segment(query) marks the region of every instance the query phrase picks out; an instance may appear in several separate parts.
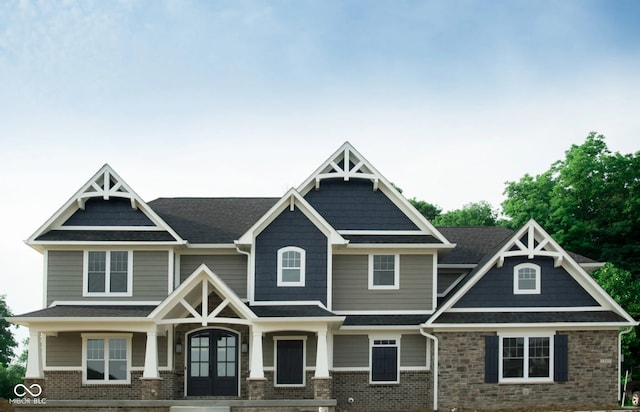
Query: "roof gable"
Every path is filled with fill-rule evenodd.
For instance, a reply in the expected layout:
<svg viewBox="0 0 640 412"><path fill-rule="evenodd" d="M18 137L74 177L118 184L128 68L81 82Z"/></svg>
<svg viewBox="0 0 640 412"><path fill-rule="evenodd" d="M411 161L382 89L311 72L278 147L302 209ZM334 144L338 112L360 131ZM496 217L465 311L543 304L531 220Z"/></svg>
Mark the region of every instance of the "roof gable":
<svg viewBox="0 0 640 412"><path fill-rule="evenodd" d="M293 187L253 225L235 242L238 245L252 245L256 236L260 233L272 222L279 216L281 212L287 208L291 210L298 208L320 231L326 235L331 244L344 244L349 243L316 211Z"/></svg>
<svg viewBox="0 0 640 412"><path fill-rule="evenodd" d="M549 267L558 269L556 274L567 275L584 293L584 298L580 306L568 306L564 305L554 306L546 306L535 304L528 306L510 306L506 304L501 308L492 308L495 312L513 311L524 313L549 312L555 309L562 311L575 311L589 307L588 311L610 311L620 318L629 326L637 324L625 310L616 303L589 275L535 220L531 219L528 223L504 241L482 261L478 265L475 270L470 273L456 292L451 295L426 323L429 327L441 322L440 318L444 319L453 316L464 318L459 312L471 313L480 310L486 312L493 312L491 308L472 308L463 302L465 298L492 270L503 268L508 260L539 262L545 260L552 262ZM462 320L456 324L464 324ZM469 319L469 323L476 322ZM525 317L521 319L533 319Z"/></svg>
<svg viewBox="0 0 640 412"><path fill-rule="evenodd" d="M415 227L415 233L430 235L434 236L440 243L450 245L449 241L421 214L398 191L376 168L349 143L345 143L314 171L296 190L305 198L311 190L321 190L324 181L334 182L340 180L347 182L354 180L363 180L371 182L371 190L375 192L379 191L387 197L390 202L398 208ZM368 230L360 230L357 232L365 232ZM402 231L407 232L406 228Z"/></svg>
<svg viewBox="0 0 640 412"><path fill-rule="evenodd" d="M209 269L207 265L202 264L152 312L147 317L155 319L157 323L199 323L206 327L209 323L243 323L248 324L250 319L257 317L226 284L222 279ZM230 318L221 315L226 308L230 308L237 317ZM220 302L209 302L212 294L218 295Z"/></svg>
<svg viewBox="0 0 640 412"><path fill-rule="evenodd" d="M184 242L177 233L144 202L133 190L109 165L106 164L88 181L50 218L28 239L27 243L35 247L48 242L76 240L83 241L92 241L96 240L113 241L113 231L119 232L116 238L120 241L171 241L177 243ZM91 232L91 237L84 236L84 232ZM105 235L101 239L100 233ZM130 232L138 232L136 235Z"/></svg>

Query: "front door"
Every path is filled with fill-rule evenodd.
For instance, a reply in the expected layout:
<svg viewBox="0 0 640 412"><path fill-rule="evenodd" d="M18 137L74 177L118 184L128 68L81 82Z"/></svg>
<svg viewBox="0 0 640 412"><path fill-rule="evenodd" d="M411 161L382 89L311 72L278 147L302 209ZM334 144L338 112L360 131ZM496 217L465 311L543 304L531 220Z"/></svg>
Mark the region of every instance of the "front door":
<svg viewBox="0 0 640 412"><path fill-rule="evenodd" d="M195 332L188 337L187 382L187 396L238 396L238 335L229 331L217 329L208 329Z"/></svg>

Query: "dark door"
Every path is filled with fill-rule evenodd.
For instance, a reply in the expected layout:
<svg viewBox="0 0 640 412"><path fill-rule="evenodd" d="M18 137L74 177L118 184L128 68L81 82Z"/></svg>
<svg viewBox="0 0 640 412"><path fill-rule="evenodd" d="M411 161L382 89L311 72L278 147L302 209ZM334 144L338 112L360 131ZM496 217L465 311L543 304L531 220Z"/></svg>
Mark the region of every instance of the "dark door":
<svg viewBox="0 0 640 412"><path fill-rule="evenodd" d="M187 396L238 396L238 338L236 334L225 330L211 329L196 332L190 335L188 341L187 380Z"/></svg>

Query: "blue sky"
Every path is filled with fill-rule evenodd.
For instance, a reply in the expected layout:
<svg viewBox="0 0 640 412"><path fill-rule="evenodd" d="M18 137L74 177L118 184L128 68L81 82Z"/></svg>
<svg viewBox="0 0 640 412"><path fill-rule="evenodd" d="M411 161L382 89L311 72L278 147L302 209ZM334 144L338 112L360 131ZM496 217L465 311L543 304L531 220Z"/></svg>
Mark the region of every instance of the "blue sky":
<svg viewBox="0 0 640 412"><path fill-rule="evenodd" d="M22 243L105 163L109 163L146 201L162 196L277 196L300 183L343 142L348 140L408 196L426 200L449 210L483 199L499 206L505 181L543 172L573 144L580 144L592 129L606 135L611 151L637 152L640 140L640 1L217 1L0 1L0 158L0 224L3 229L0 264L0 289L16 314L41 307L41 257Z"/></svg>

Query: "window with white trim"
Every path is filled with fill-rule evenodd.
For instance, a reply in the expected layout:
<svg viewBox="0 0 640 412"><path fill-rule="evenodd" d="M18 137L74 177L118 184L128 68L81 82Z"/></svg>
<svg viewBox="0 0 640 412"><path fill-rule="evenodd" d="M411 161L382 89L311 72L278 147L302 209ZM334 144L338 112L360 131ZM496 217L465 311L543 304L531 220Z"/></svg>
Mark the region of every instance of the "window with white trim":
<svg viewBox="0 0 640 412"><path fill-rule="evenodd" d="M499 382L517 382L521 381L534 382L548 382L553 381L553 335L542 335L535 336L500 336L499 345Z"/></svg>
<svg viewBox="0 0 640 412"><path fill-rule="evenodd" d="M278 261L277 268L277 286L305 286L305 259L306 255L305 250L298 247L289 246L279 249L277 257Z"/></svg>
<svg viewBox="0 0 640 412"><path fill-rule="evenodd" d="M375 337L370 340L371 344L370 355L370 363L371 367L370 374L370 383L375 384L399 383L399 362L400 358L399 353L399 338L380 337L379 339Z"/></svg>
<svg viewBox="0 0 640 412"><path fill-rule="evenodd" d="M368 271L369 285L369 289L399 289L399 255L379 255L369 255Z"/></svg>
<svg viewBox="0 0 640 412"><path fill-rule="evenodd" d="M83 334L83 383L90 384L115 384L130 383L130 374L131 366L130 362L131 346L131 334L115 334L111 335Z"/></svg>
<svg viewBox="0 0 640 412"><path fill-rule="evenodd" d="M103 251L91 250L84 253L84 296L101 296L105 295L124 296L132 296L132 270L133 264L131 251Z"/></svg>
<svg viewBox="0 0 640 412"><path fill-rule="evenodd" d="M540 294L541 274L540 266L530 263L525 263L514 266L514 285L513 294Z"/></svg>

